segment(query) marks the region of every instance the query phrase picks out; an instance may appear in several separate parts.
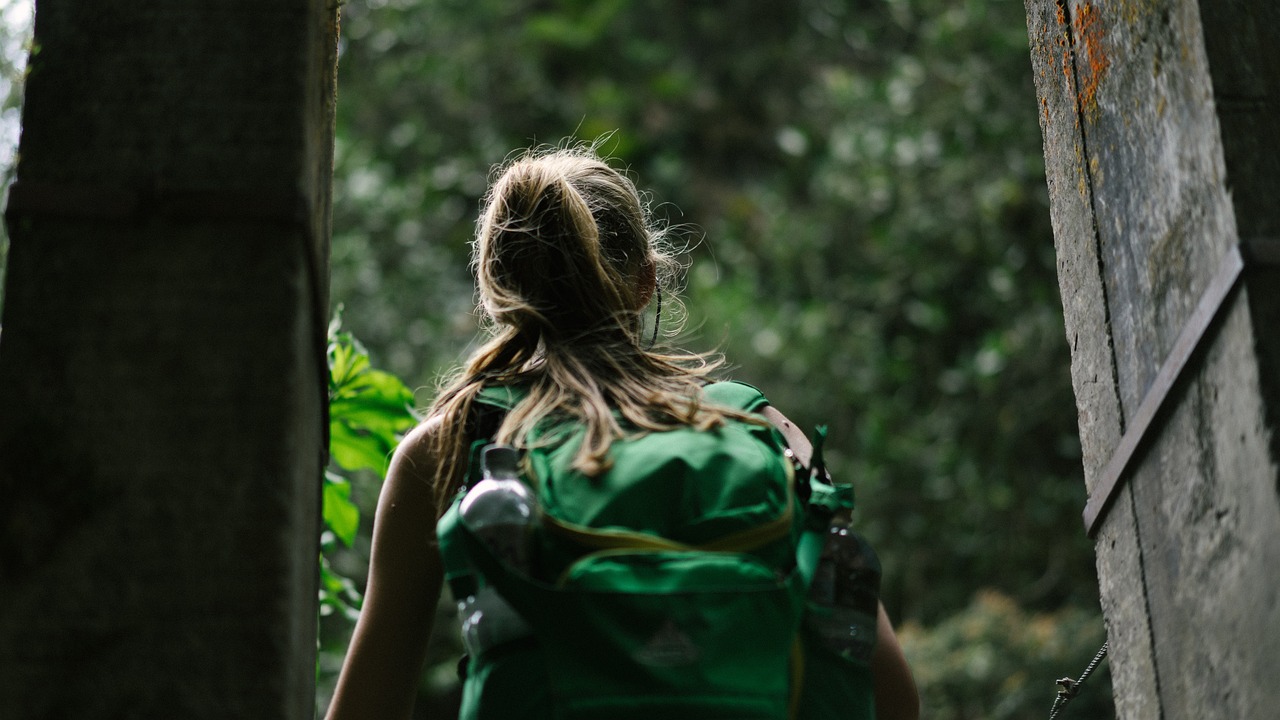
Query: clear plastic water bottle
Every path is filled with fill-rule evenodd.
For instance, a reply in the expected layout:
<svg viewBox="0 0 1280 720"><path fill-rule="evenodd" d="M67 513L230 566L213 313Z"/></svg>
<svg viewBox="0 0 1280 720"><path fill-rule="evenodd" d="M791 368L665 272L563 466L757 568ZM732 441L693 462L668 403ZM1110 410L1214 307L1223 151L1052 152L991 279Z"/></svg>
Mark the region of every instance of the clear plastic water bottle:
<svg viewBox="0 0 1280 720"><path fill-rule="evenodd" d="M491 444L482 451L482 479L465 496L460 507L461 520L479 539L490 547L494 555L515 570L528 573L531 569L531 530L536 518L536 502L531 491L518 477L518 452L509 446ZM531 630L526 622L492 585L486 584L459 602L464 644L473 656L495 646L530 634Z"/></svg>
<svg viewBox="0 0 1280 720"><path fill-rule="evenodd" d="M881 570L879 559L867 541L842 523L836 523L831 526L810 587L810 603L818 607L807 614L806 623L831 649L847 659L862 663L868 663L876 641Z"/></svg>

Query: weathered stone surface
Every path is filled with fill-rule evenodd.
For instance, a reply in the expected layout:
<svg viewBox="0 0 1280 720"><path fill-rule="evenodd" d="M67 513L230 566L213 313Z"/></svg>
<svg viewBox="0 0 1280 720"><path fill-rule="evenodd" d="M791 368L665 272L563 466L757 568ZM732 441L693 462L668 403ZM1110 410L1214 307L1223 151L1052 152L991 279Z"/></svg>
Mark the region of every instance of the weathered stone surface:
<svg viewBox="0 0 1280 720"><path fill-rule="evenodd" d="M162 0L110 3L79 1L42 4L36 18L37 41L42 51L31 60L25 117L38 120L25 126L19 179L37 177L49 181L111 180L122 186L172 188L289 187L302 176L303 157L282 158L277 150L304 138L307 108L301 101L311 80L301 75L312 49L308 42L315 4L306 0L173 3ZM64 163L66 157L79 157L79 164Z"/></svg>
<svg viewBox="0 0 1280 720"><path fill-rule="evenodd" d="M1084 160L1087 150L1084 137L1079 131L1080 118L1077 109L1077 79L1072 57L1071 31L1067 17L1053 2L1027 2L1033 68L1041 111L1040 120L1045 149L1047 179L1052 199L1051 210L1067 338L1072 351L1072 377L1079 413L1086 482L1091 487L1097 473L1107 461L1116 437L1123 429L1116 392L1114 361L1109 343L1107 290L1103 283L1098 257L1098 234L1094 223L1090 171Z"/></svg>
<svg viewBox="0 0 1280 720"><path fill-rule="evenodd" d="M1260 1L1201 8L1195 0L1026 0L1066 318L1080 421L1086 486L1093 493L1106 463L1225 254L1244 233L1270 233L1276 226L1276 163L1263 150L1275 135L1276 53L1277 9ZM1280 687L1268 678L1280 661L1273 638L1280 629L1280 607L1270 569L1280 557L1280 514L1276 476L1277 363L1275 271L1248 270L1245 290L1230 297L1223 317L1174 390L1096 538L1102 602L1107 621L1118 712L1121 718L1265 717L1280 705Z"/></svg>
<svg viewBox="0 0 1280 720"><path fill-rule="evenodd" d="M1083 44L1093 49L1086 64L1101 77L1083 112L1092 177L1101 259L1108 288L1120 392L1127 418L1135 412L1174 341L1228 249L1236 243L1234 218L1228 195L1211 84L1207 73L1195 0L1155 1L1110 4L1081 2L1073 13L1094 18L1081 23Z"/></svg>
<svg viewBox="0 0 1280 720"><path fill-rule="evenodd" d="M40 5L35 22L39 52L28 85L17 187L6 211L11 241L0 357L0 583L10 610L0 616L0 707L5 718L310 718L313 713L316 539L326 411L323 345L336 10L320 0L101 3L69 0Z"/></svg>
<svg viewBox="0 0 1280 720"><path fill-rule="evenodd" d="M1033 69L1041 110L1040 114L1066 332L1072 352L1071 369L1079 419L1085 487L1093 491L1124 427L1115 378L1116 372L1110 340L1107 291L1102 279L1089 166L1086 162L1085 136L1080 132L1078 74L1074 64L1072 29L1068 13L1053 2L1026 2ZM1109 656L1113 686L1130 690L1116 693L1117 713L1130 720L1159 718L1157 683L1150 645L1146 592L1142 579L1142 559L1129 491L1118 497L1097 539L1100 598L1111 645Z"/></svg>
<svg viewBox="0 0 1280 720"><path fill-rule="evenodd" d="M1258 386L1258 370L1247 303L1238 300L1205 354L1196 381L1189 383L1132 483L1141 535L1162 701L1167 718L1222 718L1269 717L1280 704L1280 689L1271 677L1280 665L1280 646L1273 641L1280 626L1280 607L1272 569L1280 566L1280 509L1274 489L1275 467L1267 461L1267 434Z"/></svg>

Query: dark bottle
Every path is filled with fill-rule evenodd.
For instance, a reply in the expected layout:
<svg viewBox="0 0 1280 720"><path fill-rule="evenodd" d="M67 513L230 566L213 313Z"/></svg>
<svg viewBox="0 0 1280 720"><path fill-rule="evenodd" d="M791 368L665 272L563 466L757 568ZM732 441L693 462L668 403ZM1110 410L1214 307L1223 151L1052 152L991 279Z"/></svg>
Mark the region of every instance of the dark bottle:
<svg viewBox="0 0 1280 720"><path fill-rule="evenodd" d="M881 569L878 557L866 540L839 521L831 526L811 584L809 597L811 608L806 617L807 626L830 648L847 659L862 663L868 663L876 641Z"/></svg>
<svg viewBox="0 0 1280 720"><path fill-rule="evenodd" d="M530 572L531 529L536 519L536 502L531 491L518 477L518 452L509 446L491 444L484 449L482 457L482 478L465 496L460 507L461 520L480 540L489 546L496 557L518 572ZM526 622L492 585L485 584L459 602L463 639L469 653L476 655L491 647L530 634L531 630Z"/></svg>

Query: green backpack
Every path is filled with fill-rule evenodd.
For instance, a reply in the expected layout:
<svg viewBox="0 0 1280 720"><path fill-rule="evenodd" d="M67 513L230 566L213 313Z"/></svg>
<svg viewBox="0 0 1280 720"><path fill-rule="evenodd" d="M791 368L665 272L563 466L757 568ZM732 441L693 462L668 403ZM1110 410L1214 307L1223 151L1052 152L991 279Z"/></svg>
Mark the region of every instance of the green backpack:
<svg viewBox="0 0 1280 720"><path fill-rule="evenodd" d="M875 717L869 667L843 658L811 636L802 622L805 612L823 612L805 601L832 514L853 508L850 487L831 485L798 465L775 427L729 420L709 432L683 428L616 441L610 449L611 470L590 479L570 468L582 434L575 425L551 428L525 453L524 474L540 505L534 544L538 565L536 578L507 565L459 519L462 492L438 525L446 576L457 597L478 583L490 584L531 626L533 634L466 658L461 718L475 720L531 718L698 719L772 720ZM768 404L759 390L740 383L714 383L704 389L704 401L752 413ZM483 390L477 401L506 412L522 399L518 389L500 387ZM483 437L474 443L468 488L476 481Z"/></svg>

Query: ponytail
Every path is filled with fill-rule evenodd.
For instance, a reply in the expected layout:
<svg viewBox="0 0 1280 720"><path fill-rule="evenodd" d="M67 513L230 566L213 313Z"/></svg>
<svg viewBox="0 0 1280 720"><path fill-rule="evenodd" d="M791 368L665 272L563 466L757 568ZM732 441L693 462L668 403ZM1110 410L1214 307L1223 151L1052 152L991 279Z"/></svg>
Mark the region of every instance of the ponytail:
<svg viewBox="0 0 1280 720"><path fill-rule="evenodd" d="M590 478L609 469L608 451L612 441L629 433L661 431L684 425L708 428L740 413L701 404L700 387L721 362L717 356L660 351L641 342L641 307L671 279L677 265L665 251L635 184L595 155L593 148L573 147L524 154L500 170L487 195L477 223L472 262L481 306L493 338L476 351L440 392L429 413L444 420L432 441L438 463L434 483L441 510L448 505L465 468L469 443L467 427L475 397L487 385L521 385L525 390L523 402L504 417L495 439L520 447L528 446L536 426L548 417L583 423L586 432L573 467Z"/></svg>

